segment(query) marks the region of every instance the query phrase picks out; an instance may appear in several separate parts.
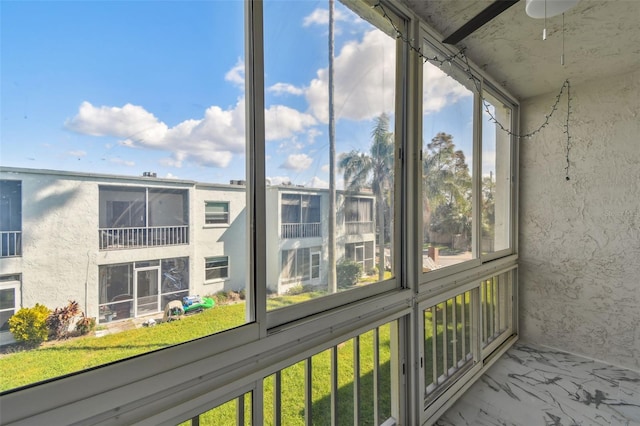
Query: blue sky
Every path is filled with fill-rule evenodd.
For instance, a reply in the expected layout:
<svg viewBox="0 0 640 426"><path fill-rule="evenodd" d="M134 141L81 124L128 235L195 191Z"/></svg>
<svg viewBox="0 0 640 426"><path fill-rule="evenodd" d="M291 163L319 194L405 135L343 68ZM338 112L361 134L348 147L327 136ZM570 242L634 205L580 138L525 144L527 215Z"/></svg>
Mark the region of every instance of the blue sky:
<svg viewBox="0 0 640 426"><path fill-rule="evenodd" d="M160 176L224 183L245 178L244 133L244 76L243 3L238 1L162 2L138 1L52 1L46 2L2 1L0 14L1 58L0 165L8 166L133 175L152 170ZM267 175L275 184L285 181L320 188L328 183L327 94L327 1L277 1L265 3L265 102ZM352 150L368 151L373 120L383 112L392 113L394 98L394 40L373 27L336 1L335 80L338 154ZM443 130L454 135L454 142L470 152L471 133L470 118L460 112L470 102L441 71L433 71L431 88L425 90L425 139Z"/></svg>

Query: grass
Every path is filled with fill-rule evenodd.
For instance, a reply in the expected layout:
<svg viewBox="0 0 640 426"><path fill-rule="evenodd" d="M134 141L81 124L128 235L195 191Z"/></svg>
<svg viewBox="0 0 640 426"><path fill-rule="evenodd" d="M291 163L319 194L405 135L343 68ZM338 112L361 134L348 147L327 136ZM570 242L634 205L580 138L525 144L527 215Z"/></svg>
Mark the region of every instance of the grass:
<svg viewBox="0 0 640 426"><path fill-rule="evenodd" d="M11 389L108 363L180 343L236 327L244 323L245 313L245 303L221 306L195 315L186 317L181 320L146 328L128 330L100 337L86 336L50 345L45 345L36 349L2 355L0 359L0 391Z"/></svg>
<svg viewBox="0 0 640 426"><path fill-rule="evenodd" d="M390 364L391 352L390 337L391 323L381 327L378 344L380 360L379 376L380 392L378 399L379 419L374 422L373 375L373 331L367 332L360 336L360 420L359 425L371 425L378 424L391 415L391 388L390 379L391 375ZM281 425L305 425L305 362L300 362L281 370ZM314 355L311 360L312 368L312 403L311 407L312 423L322 425L331 424L331 350L327 350ZM353 340L351 339L338 346L338 405L337 409L338 425L353 425L353 391L354 361ZM233 400L200 415L200 425L220 425L235 424L238 400ZM274 425L274 391L275 375L264 378L264 425ZM245 416L245 424L249 424L251 393L244 394Z"/></svg>
<svg viewBox="0 0 640 426"><path fill-rule="evenodd" d="M239 326L245 322L245 302L232 305L220 305L213 309L180 320L151 327L130 330L101 337L86 336L31 350L3 355L0 359L0 390L7 390L112 362ZM392 324L381 327L378 345L380 358L379 369L381 387L378 401L381 418L374 422L373 377L374 364L373 331L364 333L360 338L361 421L362 425L376 424L390 416L391 386L391 352L390 331ZM453 325L450 321L454 308L459 319L464 308L466 319L470 318L469 314L470 292L464 297L439 304L437 310L425 312L425 379L427 383L434 381L431 352L435 340L438 354L442 354L443 343L440 337L446 327L451 335ZM303 425L305 417L305 362L300 362L281 370L282 425ZM330 424L331 406L331 349L312 356L312 411L313 424ZM353 391L354 361L353 338L338 346L338 424L353 424ZM200 415L200 424L207 425L235 424L237 400L233 400ZM264 418L267 425L274 424L274 375L264 378ZM318 296L323 293L304 293L295 295L275 297L268 299L269 310L302 302ZM244 398L246 420L250 418L251 393ZM441 359L436 361L437 376L445 372ZM432 313L436 311L436 338L432 335ZM447 365L453 366L452 346L449 346ZM449 319L445 325L441 313L445 308ZM470 339L470 330L466 326L465 335ZM458 341L458 355L462 352ZM458 332L462 325L458 322Z"/></svg>

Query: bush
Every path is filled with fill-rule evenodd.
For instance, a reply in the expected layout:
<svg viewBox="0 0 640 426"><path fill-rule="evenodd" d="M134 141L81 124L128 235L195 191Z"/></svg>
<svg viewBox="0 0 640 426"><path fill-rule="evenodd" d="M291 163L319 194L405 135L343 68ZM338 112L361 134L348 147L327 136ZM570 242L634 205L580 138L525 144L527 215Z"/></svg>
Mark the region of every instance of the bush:
<svg viewBox="0 0 640 426"><path fill-rule="evenodd" d="M47 325L47 319L50 314L50 310L44 305L37 304L31 308L22 308L8 320L9 330L17 341L22 342L30 346L37 346L47 340L49 333Z"/></svg>
<svg viewBox="0 0 640 426"><path fill-rule="evenodd" d="M342 289L351 287L355 285L358 281L362 274L362 268L361 264L353 261L347 260L343 260L337 264L336 270L337 280L337 286Z"/></svg>
<svg viewBox="0 0 640 426"><path fill-rule="evenodd" d="M96 326L96 319L92 317L87 317L83 316L76 324L76 331L81 335L85 335L95 330Z"/></svg>
<svg viewBox="0 0 640 426"><path fill-rule="evenodd" d="M287 294L290 295L296 295L303 294L305 291L304 287L300 284L297 284L288 289Z"/></svg>
<svg viewBox="0 0 640 426"><path fill-rule="evenodd" d="M67 306L61 308L57 308L51 313L46 322L49 330L49 336L58 339L66 337L68 333L70 324L74 317L83 315L78 303L70 300Z"/></svg>

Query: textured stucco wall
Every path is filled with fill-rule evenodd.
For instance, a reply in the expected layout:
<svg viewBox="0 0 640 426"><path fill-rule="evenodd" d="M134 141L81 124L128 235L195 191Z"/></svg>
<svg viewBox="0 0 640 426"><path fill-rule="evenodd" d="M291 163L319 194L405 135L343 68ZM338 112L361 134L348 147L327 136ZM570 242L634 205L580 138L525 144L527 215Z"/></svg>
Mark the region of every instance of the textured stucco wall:
<svg viewBox="0 0 640 426"><path fill-rule="evenodd" d="M520 330L524 339L640 371L640 71L571 87L572 111L570 126L572 138L570 181L565 180L565 138L563 125L566 114L566 97L562 99L559 109L550 121L550 125L535 137L520 143ZM522 103L522 129L529 132L542 122L555 98L555 93L530 99Z"/></svg>

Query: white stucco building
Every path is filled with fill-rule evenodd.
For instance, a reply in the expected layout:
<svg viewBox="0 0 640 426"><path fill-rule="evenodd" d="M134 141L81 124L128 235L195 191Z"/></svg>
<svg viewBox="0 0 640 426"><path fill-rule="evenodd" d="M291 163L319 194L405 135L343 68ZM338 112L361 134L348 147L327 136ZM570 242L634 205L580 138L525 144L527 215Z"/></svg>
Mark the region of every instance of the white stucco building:
<svg viewBox="0 0 640 426"><path fill-rule="evenodd" d="M6 320L21 307L29 307L39 303L51 308L63 306L70 300L78 301L87 315L103 323L160 313L168 302L189 295L212 295L221 291L244 291L246 284L247 247L246 190L242 181L229 184L212 184L172 179L162 179L150 174L140 177L131 177L3 167L0 171L0 195L2 199L2 230L0 268L0 289L6 302L2 310L2 342L11 341ZM328 193L327 189L309 189L289 185L267 187L269 245L278 249L268 251L268 288L272 294L284 294L293 286L320 286L327 281L327 241ZM374 268L375 230L373 220L374 198L370 193L346 197L341 192L338 197L337 259L345 258L360 262L364 272Z"/></svg>

